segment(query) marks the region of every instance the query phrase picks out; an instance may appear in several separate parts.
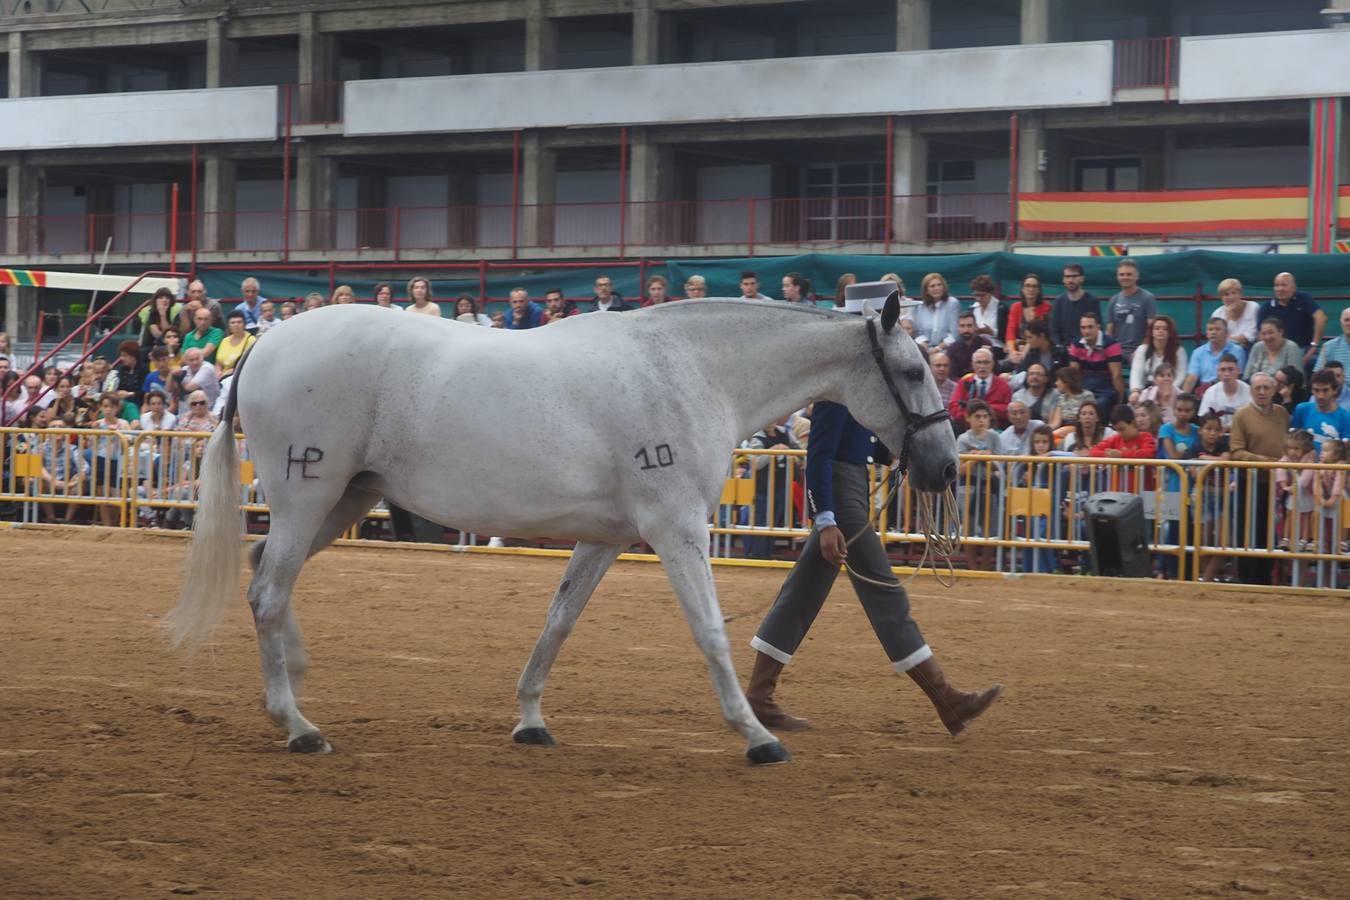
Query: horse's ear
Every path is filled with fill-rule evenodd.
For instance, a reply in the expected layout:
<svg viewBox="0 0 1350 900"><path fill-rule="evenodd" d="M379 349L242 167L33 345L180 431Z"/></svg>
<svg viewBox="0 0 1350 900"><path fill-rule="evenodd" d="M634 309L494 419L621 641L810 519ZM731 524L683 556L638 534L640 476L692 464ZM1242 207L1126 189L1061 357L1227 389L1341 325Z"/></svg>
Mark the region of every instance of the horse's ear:
<svg viewBox="0 0 1350 900"><path fill-rule="evenodd" d="M900 294L899 290L893 290L885 302L881 317L883 332L889 334L895 326L899 318L900 312Z"/></svg>

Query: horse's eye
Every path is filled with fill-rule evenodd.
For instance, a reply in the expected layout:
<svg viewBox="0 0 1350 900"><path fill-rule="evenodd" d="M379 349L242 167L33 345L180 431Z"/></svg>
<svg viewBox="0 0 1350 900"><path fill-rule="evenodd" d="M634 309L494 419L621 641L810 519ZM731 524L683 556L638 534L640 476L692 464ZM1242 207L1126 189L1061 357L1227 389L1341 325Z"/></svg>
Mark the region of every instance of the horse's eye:
<svg viewBox="0 0 1350 900"><path fill-rule="evenodd" d="M923 368L917 366L907 370L905 373L906 377L915 382L923 382L925 373Z"/></svg>

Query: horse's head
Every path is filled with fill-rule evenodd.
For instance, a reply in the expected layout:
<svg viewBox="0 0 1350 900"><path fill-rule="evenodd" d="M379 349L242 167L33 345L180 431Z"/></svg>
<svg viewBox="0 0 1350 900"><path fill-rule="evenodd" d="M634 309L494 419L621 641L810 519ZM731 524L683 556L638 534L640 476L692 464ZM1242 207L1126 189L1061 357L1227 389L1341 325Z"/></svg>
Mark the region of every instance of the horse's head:
<svg viewBox="0 0 1350 900"><path fill-rule="evenodd" d="M958 462L954 432L925 354L904 328L899 327L900 292L891 290L880 315L864 312L868 362L862 367L866 374L850 383L845 392L845 403L856 420L875 432L908 471L911 485L921 491L941 492L955 482ZM873 285L852 285L862 291Z"/></svg>

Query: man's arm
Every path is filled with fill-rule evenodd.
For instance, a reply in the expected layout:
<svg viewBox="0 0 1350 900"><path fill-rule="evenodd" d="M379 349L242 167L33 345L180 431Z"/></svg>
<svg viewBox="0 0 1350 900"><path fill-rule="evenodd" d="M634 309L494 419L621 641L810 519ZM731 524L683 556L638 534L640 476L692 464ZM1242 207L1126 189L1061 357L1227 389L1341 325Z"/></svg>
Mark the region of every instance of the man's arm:
<svg viewBox="0 0 1350 900"><path fill-rule="evenodd" d="M1115 360L1108 363L1109 368L1114 389L1123 402L1126 396L1126 392L1122 374L1122 366L1120 360Z"/></svg>
<svg viewBox="0 0 1350 900"><path fill-rule="evenodd" d="M1327 315L1322 309L1316 308L1313 313L1314 331L1312 341L1303 357L1305 364L1315 356L1320 349L1327 321Z"/></svg>

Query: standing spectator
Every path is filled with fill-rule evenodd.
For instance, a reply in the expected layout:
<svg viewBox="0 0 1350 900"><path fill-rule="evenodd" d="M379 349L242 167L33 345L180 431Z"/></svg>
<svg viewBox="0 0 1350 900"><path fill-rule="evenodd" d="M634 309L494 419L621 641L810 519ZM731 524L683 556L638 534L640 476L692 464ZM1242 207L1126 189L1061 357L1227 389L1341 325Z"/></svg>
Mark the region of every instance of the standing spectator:
<svg viewBox="0 0 1350 900"><path fill-rule="evenodd" d="M199 308L194 313L195 327L183 337L182 348L184 352L195 348L201 350L203 358L206 362L213 362L218 347L223 337L222 329L212 326L210 311L204 308Z"/></svg>
<svg viewBox="0 0 1350 900"><path fill-rule="evenodd" d="M1311 379L1312 399L1297 406L1291 418L1290 428L1310 430L1319 447L1328 440L1342 441L1350 438L1350 413L1340 407L1336 381L1331 371L1325 369L1314 374Z"/></svg>
<svg viewBox="0 0 1350 900"><path fill-rule="evenodd" d="M205 361L202 352L199 348L192 348L184 352L184 366L179 370L178 378L183 392L188 395L200 390L212 405L220 394L219 379L214 365Z"/></svg>
<svg viewBox="0 0 1350 900"><path fill-rule="evenodd" d="M1025 373L1025 380L1022 386L1014 392L1012 400L1026 405L1032 418L1048 422L1058 405L1058 392L1049 385L1049 369L1038 362L1030 364Z"/></svg>
<svg viewBox="0 0 1350 900"><path fill-rule="evenodd" d="M756 272L749 270L741 272L739 284L741 293L741 299L769 300L770 298L760 293L759 288L760 284L758 276Z"/></svg>
<svg viewBox="0 0 1350 900"><path fill-rule="evenodd" d="M655 305L664 304L668 299L668 281L664 276L658 274L648 277L646 287L646 295L640 304L643 308Z"/></svg>
<svg viewBox="0 0 1350 900"><path fill-rule="evenodd" d="M1338 551L1342 554L1350 553L1350 542L1341 540L1350 523L1341 522L1341 509L1346 498L1347 475L1343 468L1337 471L1319 470L1314 473L1313 488L1313 500L1319 514L1315 519L1317 531L1315 547L1326 554ZM1324 465L1345 465L1350 447L1345 441L1326 441L1321 446L1318 462ZM1330 580L1334 581L1334 573Z"/></svg>
<svg viewBox="0 0 1350 900"><path fill-rule="evenodd" d="M595 306L594 311L600 312L607 311L621 312L630 311L633 307L625 304L622 296L614 292L611 278L605 274L595 278L594 286L595 292L593 299Z"/></svg>
<svg viewBox="0 0 1350 900"><path fill-rule="evenodd" d="M1282 321L1274 317L1268 317L1262 322L1258 331L1260 342L1252 347L1244 371L1243 378L1248 381L1259 371L1272 376L1286 365L1303 365L1303 355L1298 346L1286 338Z"/></svg>
<svg viewBox="0 0 1350 900"><path fill-rule="evenodd" d="M757 527L782 527L785 523L790 526L792 509L788 457L757 454L750 457L751 466L755 473L755 489L752 524ZM787 425L789 415L755 433L747 443L746 448L764 450L777 448L798 449L798 444ZM771 559L774 543L773 537L753 536L745 539L745 557L753 559ZM774 500L774 522L767 519L771 486ZM774 473L773 485L770 484L770 470Z"/></svg>
<svg viewBox="0 0 1350 900"><path fill-rule="evenodd" d="M907 317L913 320L915 328L915 339L921 347L946 348L957 339L957 325L960 314L960 302L950 295L946 280L939 273L929 273L921 280L920 303L908 310ZM987 340L982 346L993 346ZM958 363L953 359L953 367Z"/></svg>
<svg viewBox="0 0 1350 900"><path fill-rule="evenodd" d="M527 290L521 287L511 289L509 296L509 302L510 310L504 320L503 327L508 330L524 330L538 327L547 321L547 316L539 305L529 299Z"/></svg>
<svg viewBox="0 0 1350 900"><path fill-rule="evenodd" d="M1321 347L1316 368L1320 370L1333 361L1339 362L1343 369L1350 365L1350 305L1340 312L1339 323L1342 330L1342 335L1329 340Z"/></svg>
<svg viewBox="0 0 1350 900"><path fill-rule="evenodd" d="M1026 327L1035 322L1048 323L1052 314L1052 304L1044 298L1041 279L1035 274L1028 274L1023 277L1020 288L1020 298L1008 311L1007 325L1005 337L1009 349L1026 340Z"/></svg>
<svg viewBox="0 0 1350 900"><path fill-rule="evenodd" d="M454 310L456 320L486 327L492 327L492 318L480 311L476 299L469 294L461 294L456 298Z"/></svg>
<svg viewBox="0 0 1350 900"><path fill-rule="evenodd" d="M1000 466L964 458L960 466L961 478L957 484L966 536L995 538L1001 535L1001 471ZM963 417L969 421L969 428L957 438L957 451L963 458L972 455L993 455L1001 453L1000 436L992 427L993 412L985 402L975 399L963 411ZM994 548L967 544L967 551L971 568L985 570L993 569ZM984 349L979 354L989 356L989 365L992 370L992 351Z"/></svg>
<svg viewBox="0 0 1350 900"><path fill-rule="evenodd" d="M952 377L958 379L971 371L971 361L974 353L982 348L992 349L992 345L987 338L976 334L976 320L973 311L965 310L960 312L957 321L957 339L945 345L946 352L950 360ZM944 349L943 345L933 344L932 349ZM925 343L919 342L920 348L927 347Z"/></svg>
<svg viewBox="0 0 1350 900"><path fill-rule="evenodd" d="M1274 297L1262 306L1258 317L1263 321L1271 316L1283 322L1285 336L1299 347L1304 349L1303 360L1305 365L1313 360L1320 346L1327 319L1326 313L1320 308L1309 293L1298 290L1294 276L1286 271L1275 276L1273 287Z"/></svg>
<svg viewBox="0 0 1350 900"><path fill-rule="evenodd" d="M442 313L439 304L433 302L432 284L425 276L414 276L407 284L407 295L412 302L404 310L433 317L441 317Z"/></svg>
<svg viewBox="0 0 1350 900"><path fill-rule="evenodd" d="M1158 315L1153 320L1149 330L1149 340L1135 349L1130 368L1130 403L1136 402L1144 389L1153 384L1156 371L1163 365L1170 365L1174 373L1187 371L1187 354L1182 346L1175 322L1169 315Z"/></svg>
<svg viewBox="0 0 1350 900"><path fill-rule="evenodd" d="M809 303L811 287L811 281L800 273L790 272L783 277L781 287L784 300L789 303ZM903 296L903 284L899 289Z"/></svg>
<svg viewBox="0 0 1350 900"><path fill-rule="evenodd" d="M1163 425L1159 432L1160 458L1181 460L1193 458L1193 449L1197 447L1199 442L1199 429L1193 425L1198 406L1198 399L1192 394L1182 394L1176 400L1173 420Z"/></svg>
<svg viewBox="0 0 1350 900"><path fill-rule="evenodd" d="M951 366L949 356L941 350L935 349L929 353L930 366L940 393L944 407L948 404L957 387L957 383L950 377L950 370Z"/></svg>
<svg viewBox="0 0 1350 900"><path fill-rule="evenodd" d="M1252 395L1248 384L1240 380L1237 360L1231 356L1226 356L1221 359L1219 366L1219 380L1207 389L1201 399L1200 411L1201 415L1211 412L1217 413L1222 417L1225 427L1229 426L1236 411L1252 402Z"/></svg>
<svg viewBox="0 0 1350 900"><path fill-rule="evenodd" d="M1022 550L1021 557L1023 570L1028 572L1047 573L1055 572L1058 566L1057 554L1052 550ZM1027 467L1019 485L1036 489L1050 489L1055 473L1052 467L1044 463L1035 463ZM1043 424L1032 430L1028 456L1048 457L1054 449L1054 437L1052 429ZM1026 535L1035 543L1044 542L1049 535L1049 517L1045 515L1028 516L1028 530Z"/></svg>
<svg viewBox="0 0 1350 900"><path fill-rule="evenodd" d="M684 284L684 295L686 299L701 299L707 297L707 287L706 280L703 276L695 274L690 276Z"/></svg>
<svg viewBox="0 0 1350 900"><path fill-rule="evenodd" d="M1187 374L1182 385L1183 391L1201 394L1218 379L1218 367L1220 359L1229 354L1238 362L1240 371L1245 364L1248 353L1243 347L1229 340L1227 320L1222 317L1211 317L1206 326L1207 342L1197 347L1191 354L1186 370Z"/></svg>
<svg viewBox="0 0 1350 900"><path fill-rule="evenodd" d="M1237 411L1232 418L1230 441L1231 455L1234 460L1276 462L1283 455L1285 436L1290 426L1290 415L1273 401L1275 389L1274 378L1259 372L1251 383L1251 402ZM1267 541L1270 498L1270 472L1263 469L1239 473L1237 490L1238 508L1241 517L1239 534L1235 538L1236 545L1253 549L1272 549ZM1270 584L1272 565L1271 559L1258 557L1240 557L1237 562L1240 581L1250 584Z"/></svg>
<svg viewBox="0 0 1350 900"><path fill-rule="evenodd" d="M1306 552L1311 546L1313 533L1313 478L1316 470L1282 468L1274 469L1273 480L1278 505L1284 506L1284 530L1278 546L1282 550L1295 549L1299 552ZM1311 433L1303 430L1294 430L1285 437L1285 453L1279 462L1300 464L1316 463L1318 459Z"/></svg>
<svg viewBox="0 0 1350 900"><path fill-rule="evenodd" d="M1056 348L1064 351L1080 337L1079 324L1083 315L1093 313L1100 322L1102 315L1100 299L1084 289L1085 275L1083 267L1075 262L1064 266L1062 277L1065 292L1053 300L1050 324L1051 338Z"/></svg>
<svg viewBox="0 0 1350 900"><path fill-rule="evenodd" d="M1007 412L1011 397L1011 391L1005 380L994 375L994 362L992 350L983 346L973 354L971 363L973 371L961 378L948 406L948 410L954 423L959 427L968 425L967 406L978 400L990 412L989 428L1001 428L1007 424Z"/></svg>
<svg viewBox="0 0 1350 900"><path fill-rule="evenodd" d="M980 274L970 281L970 289L974 299L970 308L975 318L977 334L989 341L994 350L996 361L1003 358L1005 354L1001 317L1002 309L997 293L997 287L991 277L986 274Z"/></svg>
<svg viewBox="0 0 1350 900"><path fill-rule="evenodd" d="M217 351L215 364L218 376L222 379L232 374L240 359L257 338L245 330L245 316L236 310L230 314L228 321L229 333L223 338Z"/></svg>
<svg viewBox="0 0 1350 900"><path fill-rule="evenodd" d="M379 283L374 286L373 297L376 305L382 308L392 309L401 311L402 308L393 303L393 289L391 284L387 283Z"/></svg>
<svg viewBox="0 0 1350 900"><path fill-rule="evenodd" d="M834 306L837 308L843 308L846 304L846 289L849 285L856 284L858 280L856 274L852 273L842 273L836 281L836 288L834 298Z"/></svg>
<svg viewBox="0 0 1350 900"><path fill-rule="evenodd" d="M1230 443L1220 417L1214 413L1201 418L1198 423L1199 441L1191 450L1191 458L1209 462L1224 461L1230 458ZM1217 546L1221 540L1232 540L1231 536L1225 539L1224 506L1228 501L1222 496L1224 492L1218 482L1212 482L1214 489L1207 492L1203 509L1200 539L1210 546ZM1217 582L1219 573L1226 561L1226 557L1216 554L1208 554L1201 577L1202 581ZM1217 477L1224 478L1224 472L1218 471Z"/></svg>
<svg viewBox="0 0 1350 900"><path fill-rule="evenodd" d="M1102 332L1099 320L1091 314L1085 314L1080 321L1081 338L1069 348L1070 364L1081 371L1083 387L1092 392L1100 407L1104 409L1113 409L1118 400L1125 396L1125 386L1121 370L1124 351L1122 345L1113 337Z"/></svg>
<svg viewBox="0 0 1350 900"><path fill-rule="evenodd" d="M1172 422L1175 415L1175 404L1182 395L1175 386L1175 371L1170 364L1163 364L1156 369L1153 376L1153 384L1140 392L1137 402L1144 403L1153 403L1157 405L1164 423Z"/></svg>
<svg viewBox="0 0 1350 900"><path fill-rule="evenodd" d="M1135 349L1148 338L1148 323L1157 315L1157 301L1154 295L1138 286L1139 276L1138 264L1132 259L1124 258L1117 266L1116 277L1121 290L1111 297L1108 305L1106 333L1120 342L1123 359L1132 359Z"/></svg>
<svg viewBox="0 0 1350 900"><path fill-rule="evenodd" d="M260 305L266 298L260 294L260 285L257 279L251 276L245 278L241 283L241 293L244 300L235 307L234 311L244 314L246 331L251 334L256 334L261 313Z"/></svg>
<svg viewBox="0 0 1350 900"><path fill-rule="evenodd" d="M1038 419L1033 419L1025 403L1013 399L1007 406L1007 417L1010 424L1000 433L1000 453L1004 455L1029 455L1031 438L1034 431L1044 426L1044 422Z"/></svg>
<svg viewBox="0 0 1350 900"><path fill-rule="evenodd" d="M1222 304L1211 313L1211 318L1220 318L1225 321L1230 340L1244 348L1250 348L1257 338L1258 318L1261 304L1244 299L1242 284L1235 278L1226 278L1218 284L1218 291Z"/></svg>
<svg viewBox="0 0 1350 900"><path fill-rule="evenodd" d="M558 322L574 316L580 315L580 311L575 302L565 298L562 289L554 287L544 293L548 323Z"/></svg>
<svg viewBox="0 0 1350 900"><path fill-rule="evenodd" d="M349 304L354 304L356 301L353 288L349 285L338 285L334 290L330 299L330 305Z"/></svg>
<svg viewBox="0 0 1350 900"><path fill-rule="evenodd" d="M95 443L95 463L94 478L95 494L103 496L112 496L116 494L122 453L121 441L113 437L97 439ZM102 415L91 427L102 431L122 432L130 430L130 422L120 417L122 403L114 394L104 394L99 400L99 409ZM102 524L111 527L119 524L119 503L113 502L98 505L98 513Z"/></svg>

